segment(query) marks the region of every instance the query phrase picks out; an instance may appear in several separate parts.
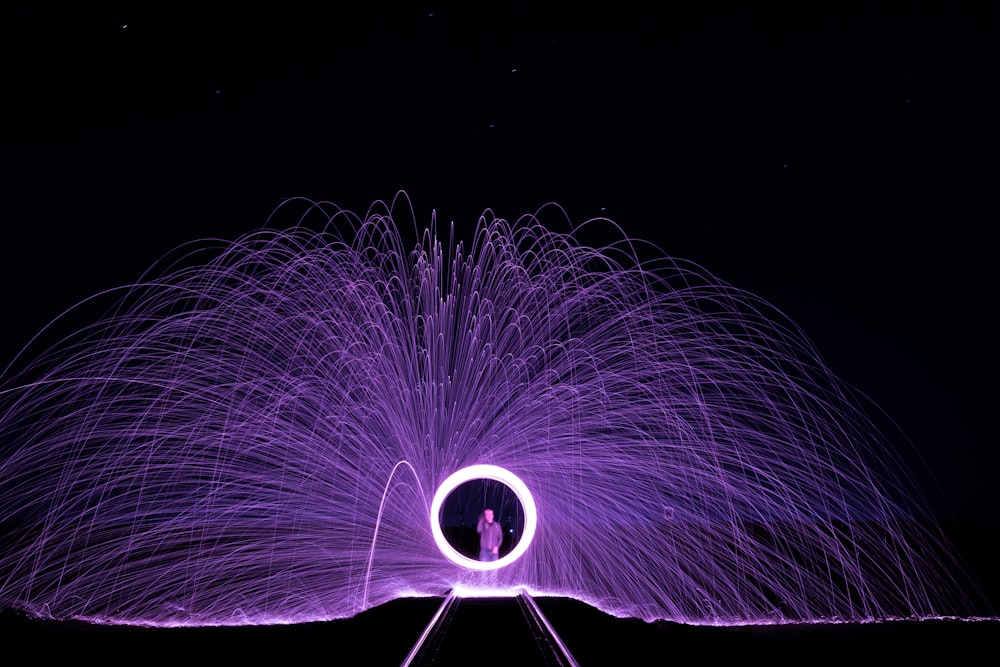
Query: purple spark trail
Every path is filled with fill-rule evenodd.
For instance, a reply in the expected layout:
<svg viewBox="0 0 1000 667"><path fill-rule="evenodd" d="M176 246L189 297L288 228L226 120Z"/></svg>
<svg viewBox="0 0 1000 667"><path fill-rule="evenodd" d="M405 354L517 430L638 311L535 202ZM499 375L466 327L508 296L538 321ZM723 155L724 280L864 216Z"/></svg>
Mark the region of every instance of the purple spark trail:
<svg viewBox="0 0 1000 667"><path fill-rule="evenodd" d="M402 193L361 216L327 203L291 199L275 212L295 221L228 241L202 241L178 249L137 281L78 305L101 313L50 346L29 345L0 377L0 520L7 535L0 558L0 604L44 617L152 625L269 624L343 618L401 596L439 595L478 576L448 559L435 544L427 514L437 487L453 472L474 464L500 465L524 481L537 503L537 532L524 556L494 573L500 585L580 599L616 616L721 624L966 615L973 610L964 575L943 535L927 519L920 493L892 442L868 417L866 401L834 375L800 328L762 300L622 233L607 219L575 227L555 204L510 223L486 211L467 243L438 238L437 222L418 230L409 199ZM618 233L616 242L593 248L578 242L584 227ZM412 222L412 245L397 220Z"/></svg>

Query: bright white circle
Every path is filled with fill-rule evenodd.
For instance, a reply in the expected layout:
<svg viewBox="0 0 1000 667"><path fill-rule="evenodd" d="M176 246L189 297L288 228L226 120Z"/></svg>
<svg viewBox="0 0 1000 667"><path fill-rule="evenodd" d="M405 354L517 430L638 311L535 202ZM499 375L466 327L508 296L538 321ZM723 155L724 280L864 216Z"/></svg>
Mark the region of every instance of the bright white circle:
<svg viewBox="0 0 1000 667"><path fill-rule="evenodd" d="M475 570L491 570L503 567L515 561L525 553L533 539L537 524L537 516L536 507L532 496L526 485L515 475L502 467L486 464L480 464L461 469L449 476L440 486L436 492L431 505L430 516L431 529L435 540L441 552L452 561L464 567ZM522 535L517 545L508 553L497 561L485 562L470 558L458 552L444 536L440 523L440 510L445 500L452 491L465 482L479 479L488 479L501 482L513 491L523 507L525 523Z"/></svg>

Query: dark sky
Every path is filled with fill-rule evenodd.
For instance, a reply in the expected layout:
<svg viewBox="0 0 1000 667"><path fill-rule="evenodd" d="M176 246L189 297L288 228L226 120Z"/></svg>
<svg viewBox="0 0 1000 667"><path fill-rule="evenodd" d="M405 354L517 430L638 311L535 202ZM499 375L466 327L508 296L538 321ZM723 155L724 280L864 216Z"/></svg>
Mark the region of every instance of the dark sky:
<svg viewBox="0 0 1000 667"><path fill-rule="evenodd" d="M658 9L656 15L605 6L536 9L533 3L366 3L346 10L331 2L320 13L296 2L226 11L183 2L113 3L21 2L0 9L4 112L0 281L4 286L4 363L47 321L86 295L133 280L162 254L182 243L210 235L231 238L260 227L284 197L328 199L357 212L404 189L423 224L435 209L440 220L471 224L486 207L510 220L554 200L577 222L603 215L675 257L696 261L722 279L763 296L806 329L834 371L874 399L897 421L940 481L958 518L996 521L995 336L997 133L998 10L990 3L799 3L803 8L744 9L717 3L670 3L698 9Z"/></svg>

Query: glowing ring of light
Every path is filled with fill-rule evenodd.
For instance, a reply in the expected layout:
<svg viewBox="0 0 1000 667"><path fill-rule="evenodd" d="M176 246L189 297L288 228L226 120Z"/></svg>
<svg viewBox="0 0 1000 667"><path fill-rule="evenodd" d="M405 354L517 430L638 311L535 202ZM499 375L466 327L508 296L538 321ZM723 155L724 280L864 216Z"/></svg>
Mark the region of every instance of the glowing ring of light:
<svg viewBox="0 0 1000 667"><path fill-rule="evenodd" d="M503 567L515 561L524 554L533 539L537 524L537 513L533 497L525 484L511 472L499 466L484 464L479 464L460 469L448 477L438 488L432 502L430 514L431 529L436 543L441 552L452 561L464 567L475 570L491 570ZM523 507L525 523L522 535L517 545L508 553L497 561L485 562L470 558L458 552L444 536L440 523L440 510L445 500L452 491L465 482L479 479L488 479L501 482L512 490Z"/></svg>

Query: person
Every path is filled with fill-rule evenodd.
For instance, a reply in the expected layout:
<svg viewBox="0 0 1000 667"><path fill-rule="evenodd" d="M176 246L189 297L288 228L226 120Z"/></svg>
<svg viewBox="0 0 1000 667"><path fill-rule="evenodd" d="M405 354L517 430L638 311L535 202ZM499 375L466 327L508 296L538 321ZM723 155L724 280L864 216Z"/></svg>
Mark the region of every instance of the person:
<svg viewBox="0 0 1000 667"><path fill-rule="evenodd" d="M501 525L494 521L494 511L487 507L480 516L477 526L477 531L480 536L480 552L479 557L481 561L495 561L499 559L499 549L503 540L503 534Z"/></svg>

